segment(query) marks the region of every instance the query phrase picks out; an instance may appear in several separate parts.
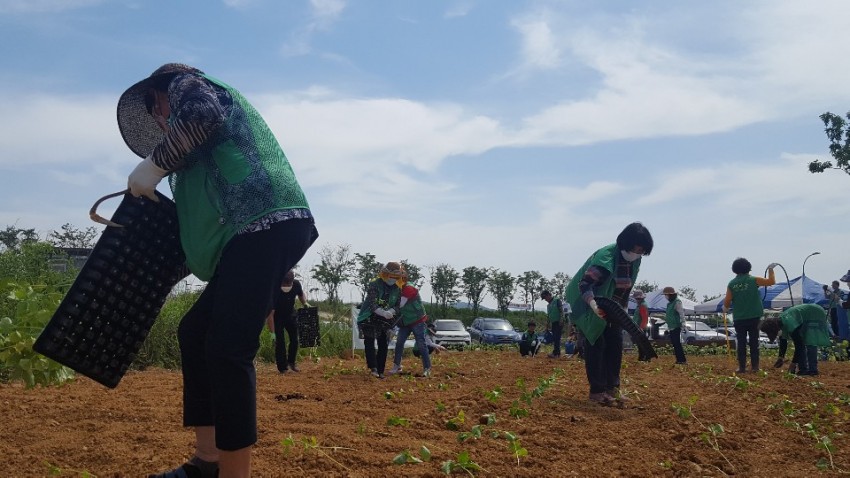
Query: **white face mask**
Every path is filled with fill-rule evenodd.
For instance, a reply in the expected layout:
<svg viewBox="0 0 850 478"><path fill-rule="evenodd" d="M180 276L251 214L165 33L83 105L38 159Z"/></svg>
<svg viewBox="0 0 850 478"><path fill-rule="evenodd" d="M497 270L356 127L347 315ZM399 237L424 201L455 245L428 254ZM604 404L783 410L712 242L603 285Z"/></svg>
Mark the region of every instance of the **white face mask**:
<svg viewBox="0 0 850 478"><path fill-rule="evenodd" d="M397 280L398 279L386 278L388 279L384 279L384 280L386 284L391 286L396 284Z"/></svg>
<svg viewBox="0 0 850 478"><path fill-rule="evenodd" d="M624 259L629 262L633 262L641 257L641 254L638 253L621 250L621 254L623 258Z"/></svg>
<svg viewBox="0 0 850 478"><path fill-rule="evenodd" d="M291 286L281 286L281 290L286 293L290 292L291 291L293 287Z"/></svg>

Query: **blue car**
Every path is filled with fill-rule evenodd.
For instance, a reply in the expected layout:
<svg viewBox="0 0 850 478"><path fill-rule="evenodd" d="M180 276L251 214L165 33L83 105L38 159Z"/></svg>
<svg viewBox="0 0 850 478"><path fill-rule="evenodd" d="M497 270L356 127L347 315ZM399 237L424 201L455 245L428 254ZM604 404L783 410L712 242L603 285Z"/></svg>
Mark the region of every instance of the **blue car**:
<svg viewBox="0 0 850 478"><path fill-rule="evenodd" d="M515 330L511 324L507 320L500 318L485 318L479 317L474 320L468 330L472 340L484 344L515 344L521 341L521 334Z"/></svg>

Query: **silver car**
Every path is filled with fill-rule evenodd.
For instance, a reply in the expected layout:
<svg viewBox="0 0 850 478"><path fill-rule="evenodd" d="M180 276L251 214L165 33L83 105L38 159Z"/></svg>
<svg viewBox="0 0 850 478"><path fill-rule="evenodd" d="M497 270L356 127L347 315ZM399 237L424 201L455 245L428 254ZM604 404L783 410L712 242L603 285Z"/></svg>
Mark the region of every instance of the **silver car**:
<svg viewBox="0 0 850 478"><path fill-rule="evenodd" d="M472 342L469 334L460 320L448 319L440 319L434 321L436 331L432 340L439 345L447 347L469 346Z"/></svg>

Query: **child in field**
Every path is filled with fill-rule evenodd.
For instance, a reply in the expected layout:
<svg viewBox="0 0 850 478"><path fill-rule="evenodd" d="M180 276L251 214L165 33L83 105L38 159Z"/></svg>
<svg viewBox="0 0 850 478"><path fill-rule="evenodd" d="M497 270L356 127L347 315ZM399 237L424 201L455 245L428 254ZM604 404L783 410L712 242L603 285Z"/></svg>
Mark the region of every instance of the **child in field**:
<svg viewBox="0 0 850 478"><path fill-rule="evenodd" d="M426 327L427 328L425 337L425 341L428 351L430 355L434 355L447 350L447 348L435 342L432 338L436 336L436 326L432 323L428 323ZM414 346L413 353L414 357L419 357L423 354Z"/></svg>
<svg viewBox="0 0 850 478"><path fill-rule="evenodd" d="M760 326L761 331L765 332L772 342L780 333L785 337L791 339L795 348L789 372L801 375L817 375L817 347L831 345L828 322L826 312L821 306L814 304L801 304L789 308L781 313L779 317L771 317L763 320Z"/></svg>
<svg viewBox="0 0 850 478"><path fill-rule="evenodd" d="M530 321L527 326L528 327L527 331L523 333L519 345L520 352L523 357L527 357L529 356L534 357L537 353L541 345L541 342L538 337L536 330L536 322Z"/></svg>

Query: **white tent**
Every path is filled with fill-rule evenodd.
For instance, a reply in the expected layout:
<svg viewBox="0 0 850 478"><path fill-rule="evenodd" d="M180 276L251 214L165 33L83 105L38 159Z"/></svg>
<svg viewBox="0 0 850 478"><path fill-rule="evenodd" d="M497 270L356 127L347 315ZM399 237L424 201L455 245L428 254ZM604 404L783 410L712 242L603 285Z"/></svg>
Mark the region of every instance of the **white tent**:
<svg viewBox="0 0 850 478"><path fill-rule="evenodd" d="M662 290L655 290L646 295L645 301L650 313L661 313L666 312L668 301L662 292ZM699 305L695 301L679 296L682 303L685 315L694 315L699 312L695 312L695 306ZM636 303L633 298L630 298L629 305L629 310L632 311L636 308Z"/></svg>

